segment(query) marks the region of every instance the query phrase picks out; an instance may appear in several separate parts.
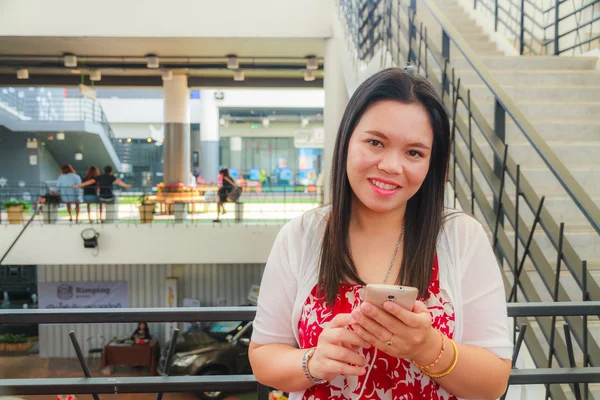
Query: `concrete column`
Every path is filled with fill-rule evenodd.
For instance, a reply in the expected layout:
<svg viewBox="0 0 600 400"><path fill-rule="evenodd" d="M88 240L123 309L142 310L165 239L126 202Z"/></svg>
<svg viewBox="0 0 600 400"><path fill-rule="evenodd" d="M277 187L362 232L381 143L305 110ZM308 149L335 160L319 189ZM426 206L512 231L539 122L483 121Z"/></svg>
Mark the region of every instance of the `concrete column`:
<svg viewBox="0 0 600 400"><path fill-rule="evenodd" d="M185 184L189 182L191 150L190 137L189 90L187 84L187 76L183 75L176 75L170 80L163 81L164 99L164 182L168 184L181 182Z"/></svg>
<svg viewBox="0 0 600 400"><path fill-rule="evenodd" d="M217 179L220 165L219 154L219 109L216 102L214 90L202 90L200 94L201 106L202 109L201 114L200 139L202 152L201 163L201 175L208 181Z"/></svg>
<svg viewBox="0 0 600 400"><path fill-rule="evenodd" d="M337 131L347 104L349 99L346 85L342 71L342 67L338 53L338 49L339 41L335 39L326 39L324 51L324 87L325 95L324 118L324 129L325 133L323 163L324 204L330 203L330 174Z"/></svg>
<svg viewBox="0 0 600 400"><path fill-rule="evenodd" d="M230 165L226 166L241 169L242 167L242 137L230 137Z"/></svg>

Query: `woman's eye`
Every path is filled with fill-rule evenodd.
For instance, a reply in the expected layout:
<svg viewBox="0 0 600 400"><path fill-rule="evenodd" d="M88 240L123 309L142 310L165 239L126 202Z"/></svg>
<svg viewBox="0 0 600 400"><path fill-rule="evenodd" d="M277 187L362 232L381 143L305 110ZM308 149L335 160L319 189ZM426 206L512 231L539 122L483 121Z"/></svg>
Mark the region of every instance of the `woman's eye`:
<svg viewBox="0 0 600 400"><path fill-rule="evenodd" d="M409 150L408 153L411 157L423 157L422 153L419 152L415 150Z"/></svg>
<svg viewBox="0 0 600 400"><path fill-rule="evenodd" d="M380 141L376 140L368 140L368 143L375 147L383 147L383 145Z"/></svg>

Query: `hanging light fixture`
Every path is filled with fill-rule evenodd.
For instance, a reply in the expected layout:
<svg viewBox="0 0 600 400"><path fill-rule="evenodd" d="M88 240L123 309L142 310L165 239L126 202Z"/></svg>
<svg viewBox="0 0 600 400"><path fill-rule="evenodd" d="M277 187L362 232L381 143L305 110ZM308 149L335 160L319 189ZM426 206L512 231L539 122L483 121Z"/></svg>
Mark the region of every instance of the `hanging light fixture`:
<svg viewBox="0 0 600 400"><path fill-rule="evenodd" d="M153 69L159 68L159 57L153 54L148 54L146 57L147 63L147 67Z"/></svg>
<svg viewBox="0 0 600 400"><path fill-rule="evenodd" d="M26 144L26 148L29 149L37 149L38 147L38 143L36 138L28 138Z"/></svg>
<svg viewBox="0 0 600 400"><path fill-rule="evenodd" d="M305 128L306 127L308 126L310 121L309 120L308 118L302 118L301 121L301 127Z"/></svg>
<svg viewBox="0 0 600 400"><path fill-rule="evenodd" d="M234 73L234 78L233 76L234 81L244 81L245 79L245 75L243 70L236 70Z"/></svg>
<svg viewBox="0 0 600 400"><path fill-rule="evenodd" d="M63 58L64 60L64 66L68 68L73 68L77 67L77 58L75 55L71 54L65 54Z"/></svg>
<svg viewBox="0 0 600 400"><path fill-rule="evenodd" d="M29 78L29 74L28 69L24 68L25 69L21 69L17 70L17 79L27 79Z"/></svg>
<svg viewBox="0 0 600 400"><path fill-rule="evenodd" d="M311 70L317 70L318 68L318 61L316 56L307 56L306 59L306 69Z"/></svg>
<svg viewBox="0 0 600 400"><path fill-rule="evenodd" d="M239 67L239 61L237 56L232 54L227 56L227 68L230 69L238 69Z"/></svg>
<svg viewBox="0 0 600 400"><path fill-rule="evenodd" d="M313 71L311 70L305 70L304 73L304 80L307 82L313 81L315 80L315 76Z"/></svg>
<svg viewBox="0 0 600 400"><path fill-rule="evenodd" d="M262 123L264 127L268 127L270 125L270 121L269 118L263 118L262 121Z"/></svg>
<svg viewBox="0 0 600 400"><path fill-rule="evenodd" d="M90 71L90 80L93 81L100 81L101 79L101 72L98 70L92 70L94 71Z"/></svg>
<svg viewBox="0 0 600 400"><path fill-rule="evenodd" d="M65 135L64 132L58 132L56 135L56 139L59 140L63 140L65 139Z"/></svg>
<svg viewBox="0 0 600 400"><path fill-rule="evenodd" d="M165 81L172 80L173 74L171 70L164 70L162 74L162 80Z"/></svg>
<svg viewBox="0 0 600 400"><path fill-rule="evenodd" d="M75 160L79 161L83 160L83 154L79 152L76 152L74 156Z"/></svg>

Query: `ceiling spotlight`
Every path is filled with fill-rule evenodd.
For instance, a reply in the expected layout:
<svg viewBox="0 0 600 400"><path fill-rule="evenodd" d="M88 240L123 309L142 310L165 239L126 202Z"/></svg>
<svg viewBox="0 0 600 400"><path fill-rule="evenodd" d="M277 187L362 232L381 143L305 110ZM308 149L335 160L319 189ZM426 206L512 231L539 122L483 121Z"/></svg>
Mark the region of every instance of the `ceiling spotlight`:
<svg viewBox="0 0 600 400"><path fill-rule="evenodd" d="M17 71L17 79L27 79L29 78L29 74L28 69L20 69L18 70Z"/></svg>
<svg viewBox="0 0 600 400"><path fill-rule="evenodd" d="M311 70L305 70L304 73L304 80L307 82L313 81L315 80L315 76L313 71Z"/></svg>
<svg viewBox="0 0 600 400"><path fill-rule="evenodd" d="M147 142L150 143L152 142L152 138L147 138Z"/></svg>
<svg viewBox="0 0 600 400"><path fill-rule="evenodd" d="M159 68L159 57L153 54L150 54L146 56L147 62L147 67L150 68L154 69Z"/></svg>
<svg viewBox="0 0 600 400"><path fill-rule="evenodd" d="M36 138L27 138L26 144L26 148L29 149L37 149L38 147L38 143Z"/></svg>
<svg viewBox="0 0 600 400"><path fill-rule="evenodd" d="M83 154L79 152L77 153L75 153L75 160L80 161L83 159Z"/></svg>
<svg viewBox="0 0 600 400"><path fill-rule="evenodd" d="M301 121L301 127L305 128L306 127L308 126L310 121L309 120L308 118L302 118Z"/></svg>
<svg viewBox="0 0 600 400"><path fill-rule="evenodd" d="M59 140L63 140L65 139L65 135L64 132L58 132L56 135L56 139Z"/></svg>
<svg viewBox="0 0 600 400"><path fill-rule="evenodd" d="M122 139L118 139L118 142L121 143L122 143Z"/></svg>
<svg viewBox="0 0 600 400"><path fill-rule="evenodd" d="M313 56L307 56L306 59L306 69L310 70L314 70L318 69L318 62L317 57Z"/></svg>
<svg viewBox="0 0 600 400"><path fill-rule="evenodd" d="M93 81L100 81L101 79L101 72L98 70L92 70L94 71L90 71L90 80Z"/></svg>
<svg viewBox="0 0 600 400"><path fill-rule="evenodd" d="M270 123L270 120L267 118L263 118L262 121L262 123L264 127L268 127Z"/></svg>
<svg viewBox="0 0 600 400"><path fill-rule="evenodd" d="M68 68L73 68L77 67L77 58L75 55L71 54L65 54L64 57L64 66Z"/></svg>
<svg viewBox="0 0 600 400"><path fill-rule="evenodd" d="M171 70L164 70L162 74L162 80L165 81L171 80L173 76L173 74Z"/></svg>
<svg viewBox="0 0 600 400"><path fill-rule="evenodd" d="M131 143L132 141L132 139L131 138L127 138L127 143Z"/></svg>
<svg viewBox="0 0 600 400"><path fill-rule="evenodd" d="M240 70L236 70L234 73L234 78L233 76L234 81L243 81L245 80L245 76L244 71Z"/></svg>
<svg viewBox="0 0 600 400"><path fill-rule="evenodd" d="M235 55L228 55L227 58L227 68L230 69L238 69L239 67L239 61L237 56Z"/></svg>

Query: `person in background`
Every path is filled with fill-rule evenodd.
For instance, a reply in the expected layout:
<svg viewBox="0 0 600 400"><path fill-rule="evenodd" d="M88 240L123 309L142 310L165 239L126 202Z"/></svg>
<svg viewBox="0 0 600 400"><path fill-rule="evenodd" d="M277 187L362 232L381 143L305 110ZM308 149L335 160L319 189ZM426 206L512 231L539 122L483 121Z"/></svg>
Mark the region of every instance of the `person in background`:
<svg viewBox="0 0 600 400"><path fill-rule="evenodd" d="M144 322L140 322L137 328L134 332L131 337L131 339L135 341L136 344L140 344L149 342L152 338L150 334L148 325Z"/></svg>
<svg viewBox="0 0 600 400"><path fill-rule="evenodd" d="M113 175L113 170L111 166L106 166L104 169L104 173L98 176L92 178L76 186L76 188L89 186L92 185L97 185L99 189L99 193L100 213L102 213L102 203L116 203L116 198L113 192L113 183L124 188L131 188L132 186L122 181Z"/></svg>
<svg viewBox="0 0 600 400"><path fill-rule="evenodd" d="M81 184L81 178L76 174L74 168L69 164L61 166L61 174L57 181L57 189L60 193L62 202L66 204L69 216L69 221L73 222L72 209L72 205L75 204L75 217L76 223L78 222L80 210L80 193L75 186Z"/></svg>
<svg viewBox="0 0 600 400"><path fill-rule="evenodd" d="M224 215L226 212L224 205L229 195L232 191L236 185L235 184L230 176L228 169L223 169L219 171L219 175L222 181L222 186L218 189L217 210L217 219L213 220L213 222L220 223L220 217L221 211Z"/></svg>
<svg viewBox="0 0 600 400"><path fill-rule="evenodd" d="M87 204L87 208L88 218L90 222L92 222L91 211L91 203L98 203L98 185L93 185L87 186L83 188L83 202ZM90 166L83 180L83 181L87 181L92 179L100 175L98 168L94 166ZM102 212L102 204L99 205L100 216Z"/></svg>

